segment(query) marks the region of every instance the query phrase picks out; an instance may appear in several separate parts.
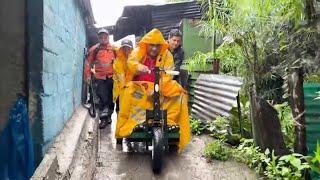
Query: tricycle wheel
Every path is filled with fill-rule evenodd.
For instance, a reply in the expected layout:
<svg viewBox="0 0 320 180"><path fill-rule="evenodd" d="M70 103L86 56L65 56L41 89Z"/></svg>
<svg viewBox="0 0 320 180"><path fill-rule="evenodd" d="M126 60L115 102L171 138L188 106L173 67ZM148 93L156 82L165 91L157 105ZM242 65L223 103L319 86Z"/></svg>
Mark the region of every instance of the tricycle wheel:
<svg viewBox="0 0 320 180"><path fill-rule="evenodd" d="M89 114L92 118L96 118L96 112L95 107L92 103L88 110L89 112Z"/></svg>
<svg viewBox="0 0 320 180"><path fill-rule="evenodd" d="M152 154L152 165L153 171L155 174L159 174L161 172L163 161L163 153L164 149L163 138L163 131L161 127L155 127L154 129L153 127L153 132L152 147L153 145Z"/></svg>
<svg viewBox="0 0 320 180"><path fill-rule="evenodd" d="M174 144L170 145L169 146L169 152L172 153L177 153L179 148L178 149L178 145Z"/></svg>
<svg viewBox="0 0 320 180"><path fill-rule="evenodd" d="M123 139L124 138L116 138L116 144L118 145L122 145Z"/></svg>

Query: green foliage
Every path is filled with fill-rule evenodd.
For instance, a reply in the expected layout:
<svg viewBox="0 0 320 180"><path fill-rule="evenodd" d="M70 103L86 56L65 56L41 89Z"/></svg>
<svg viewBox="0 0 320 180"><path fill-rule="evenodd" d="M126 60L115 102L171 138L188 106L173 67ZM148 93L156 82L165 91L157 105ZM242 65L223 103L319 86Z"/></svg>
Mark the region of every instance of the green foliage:
<svg viewBox="0 0 320 180"><path fill-rule="evenodd" d="M191 130L193 134L198 135L202 134L205 129L205 125L200 121L202 120L196 119L191 119L190 122Z"/></svg>
<svg viewBox="0 0 320 180"><path fill-rule="evenodd" d="M241 75L242 70L245 68L244 65L245 60L241 52L241 47L236 44L229 42L225 41L224 43L217 48L214 54L214 56L215 58L220 60L220 62L221 72L226 74L237 75Z"/></svg>
<svg viewBox="0 0 320 180"><path fill-rule="evenodd" d="M213 136L219 139L226 139L228 135L232 134L231 133L231 129L229 123L224 117L218 116L215 120L211 121L207 124L207 129L211 134L211 136Z"/></svg>
<svg viewBox="0 0 320 180"><path fill-rule="evenodd" d="M320 174L320 145L318 141L317 143L317 147L315 153L314 151L314 156L309 156L307 159L310 166L311 170L318 174Z"/></svg>
<svg viewBox="0 0 320 180"><path fill-rule="evenodd" d="M217 160L224 161L228 160L231 156L231 152L230 148L229 148L224 145L223 146L223 141L216 141L209 143L205 148L205 149L204 153L205 157Z"/></svg>
<svg viewBox="0 0 320 180"><path fill-rule="evenodd" d="M297 179L302 179L305 173L310 167L307 162L303 162L305 157L303 155L294 153L293 154L285 155L279 158L273 154L275 153L273 151L272 154L271 161L267 163L267 165L266 169L264 173L268 178L273 179L293 179L299 180Z"/></svg>
<svg viewBox="0 0 320 180"><path fill-rule="evenodd" d="M320 33L313 27L304 24L306 19L304 13L305 6L304 1L298 0L205 0L201 0L202 4L207 13L203 16L201 25L203 34L208 37L213 37L217 34L227 37L232 40L230 44L236 44L239 48L231 59L245 60L241 66L242 74L246 79L246 88L250 87L252 84L256 84L258 95L268 99L273 98L270 95L264 96L264 93L273 92L265 90L270 86L263 82L269 82L274 74L271 69L282 76L286 76L298 68L303 67L308 69L308 72L314 72L319 73L320 70L315 61L316 53L319 49ZM274 93L281 93L281 91L274 91ZM226 63L229 61L229 57L227 57Z"/></svg>
<svg viewBox="0 0 320 180"><path fill-rule="evenodd" d="M284 104L280 104L274 105L274 107L277 111L281 126L281 129L284 137L285 143L288 149L292 149L290 150L293 151L294 142L295 138L295 123L294 119L292 115L292 111L290 107L287 103L282 103Z"/></svg>
<svg viewBox="0 0 320 180"><path fill-rule="evenodd" d="M235 151L234 153L234 157L236 161L241 162L245 164L249 167L253 169L258 173L262 173L264 169L263 163L266 162L270 161L269 160L267 156L269 154L269 150L266 150L265 154L260 152L260 148L255 146L253 140L254 139L241 139L242 142Z"/></svg>
<svg viewBox="0 0 320 180"><path fill-rule="evenodd" d="M234 156L235 160L247 164L251 168L255 170L256 172L264 175L271 179L302 179L305 175L306 171L310 169L310 165L306 161L306 157L300 154L295 153L279 157L275 155L273 150L270 154L269 148L264 151L266 152L261 152L260 148L255 146L252 139L243 139L241 144L235 149ZM320 152L320 146L319 148L319 154ZM313 158L310 158L310 162Z"/></svg>
<svg viewBox="0 0 320 180"><path fill-rule="evenodd" d="M247 97L244 95L240 95L240 103L241 111L242 125L243 137L246 138L251 138L252 136L251 131L252 125L250 119L250 104ZM230 124L232 131L232 133L236 134L240 134L240 125L239 120L238 109L234 107L231 111L231 114L229 118Z"/></svg>
<svg viewBox="0 0 320 180"><path fill-rule="evenodd" d="M194 53L193 57L186 59L186 63L187 69L189 72L202 71L207 71L211 69L212 69L212 61L209 60L213 57L212 54L213 53L209 53L205 54L201 52L198 51Z"/></svg>
<svg viewBox="0 0 320 180"><path fill-rule="evenodd" d="M311 83L320 83L320 75L318 74L310 74L308 75L304 78L304 82Z"/></svg>
<svg viewBox="0 0 320 180"><path fill-rule="evenodd" d="M212 136L218 139L223 140L233 145L234 145L238 144L241 138L243 137L250 138L252 137L251 132L251 126L252 126L249 118L250 114L250 105L247 97L243 96L240 96L241 115L241 119L243 136L241 137L241 133L239 119L238 109L236 108L232 108L231 112L229 117L225 117L219 116L214 120L210 121L206 124L206 131Z"/></svg>

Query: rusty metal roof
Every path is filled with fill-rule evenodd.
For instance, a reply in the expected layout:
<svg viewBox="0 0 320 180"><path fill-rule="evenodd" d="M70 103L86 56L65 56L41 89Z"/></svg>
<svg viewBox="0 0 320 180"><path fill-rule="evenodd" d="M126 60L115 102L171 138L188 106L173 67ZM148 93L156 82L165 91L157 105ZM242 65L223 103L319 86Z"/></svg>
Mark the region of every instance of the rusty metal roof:
<svg viewBox="0 0 320 180"><path fill-rule="evenodd" d="M218 116L223 116L228 117L232 108L233 107L237 106L237 99L238 93L243 83L242 79L237 77L220 75L212 74L200 74L195 84L194 95L194 99L191 112L193 117L201 119L203 121L207 121L214 120Z"/></svg>

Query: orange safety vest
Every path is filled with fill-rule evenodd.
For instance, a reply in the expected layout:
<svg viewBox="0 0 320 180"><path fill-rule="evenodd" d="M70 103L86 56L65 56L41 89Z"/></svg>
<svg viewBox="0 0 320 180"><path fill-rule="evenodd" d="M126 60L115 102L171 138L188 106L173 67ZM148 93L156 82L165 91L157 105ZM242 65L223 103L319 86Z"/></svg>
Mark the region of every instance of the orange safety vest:
<svg viewBox="0 0 320 180"><path fill-rule="evenodd" d="M111 78L113 75L113 62L115 58L115 55L112 46L109 44L105 46L99 45L101 44L97 44L95 45L89 49L88 55L85 66L85 77L86 79L90 78L91 73L90 71L91 67L95 67L95 78L104 80L107 78Z"/></svg>

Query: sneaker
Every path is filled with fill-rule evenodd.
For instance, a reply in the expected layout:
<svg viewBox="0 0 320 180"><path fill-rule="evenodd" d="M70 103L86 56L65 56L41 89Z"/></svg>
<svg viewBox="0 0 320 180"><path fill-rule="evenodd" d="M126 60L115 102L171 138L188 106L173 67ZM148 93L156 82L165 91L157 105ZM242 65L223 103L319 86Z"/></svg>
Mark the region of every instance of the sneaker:
<svg viewBox="0 0 320 180"><path fill-rule="evenodd" d="M106 120L109 125L110 123L111 125L112 121L111 117L107 117L107 120Z"/></svg>
<svg viewBox="0 0 320 180"><path fill-rule="evenodd" d="M88 109L91 107L91 103L87 103L87 102L83 104L84 107Z"/></svg>
<svg viewBox="0 0 320 180"><path fill-rule="evenodd" d="M99 125L99 129L102 129L106 128L106 127L108 124L106 119L101 119Z"/></svg>
<svg viewBox="0 0 320 180"><path fill-rule="evenodd" d="M109 110L107 109L103 109L105 110L101 111L99 116L101 117L105 117L108 116L109 112Z"/></svg>

